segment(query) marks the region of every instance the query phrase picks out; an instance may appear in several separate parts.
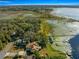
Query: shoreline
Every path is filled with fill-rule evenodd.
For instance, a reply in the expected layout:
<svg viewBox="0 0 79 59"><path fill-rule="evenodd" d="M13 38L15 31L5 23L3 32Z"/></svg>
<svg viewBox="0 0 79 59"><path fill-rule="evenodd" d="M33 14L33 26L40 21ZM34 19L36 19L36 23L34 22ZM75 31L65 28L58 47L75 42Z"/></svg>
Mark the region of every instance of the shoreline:
<svg viewBox="0 0 79 59"><path fill-rule="evenodd" d="M59 42L58 44L60 45L60 42L62 43L63 46L65 46L65 50L64 47L59 47L61 48L64 49L64 52L66 53L67 59L72 59L73 58L72 51L73 50L71 46L71 44L70 41L73 37L75 37L76 35L79 34L79 26L78 26L79 25L79 22L76 21L76 19L74 18L75 21L74 22L64 22L64 24L63 25L66 25L68 29L67 31L69 31L69 34L71 34L72 36L67 36L67 37L64 37L64 41L62 37L59 39L58 37L57 40L59 40L58 42ZM63 15L63 13L65 14L65 12L62 12L66 10L61 11L61 9L58 10L56 11L56 10L53 11L52 12L50 12L51 15L55 14L57 17L58 15L62 17L65 17L66 18L66 15L62 16ZM54 23L54 25L57 25L58 24L56 20L53 22L53 20L48 23L52 24L52 22ZM70 18L70 17L67 17L67 19ZM71 19L73 19L73 17L71 17ZM60 11L57 13L57 11ZM72 13L69 11L69 13ZM66 19L63 19L63 20L66 20ZM55 49L60 50L56 48ZM60 32L61 33L63 30ZM63 43L63 41L65 42ZM62 51L61 49L60 51ZM54 30L57 31L57 30ZM62 13L62 15L61 14ZM60 21L62 23L62 22ZM62 39L60 40L60 39ZM68 9L69 10L69 9ZM55 13L56 13L56 14ZM68 14L68 13L67 13ZM54 22L55 22L55 23ZM62 26L63 27L63 26ZM59 31L59 30L58 31ZM65 31L65 30L64 30Z"/></svg>
<svg viewBox="0 0 79 59"><path fill-rule="evenodd" d="M57 50L61 51L61 52L64 52L66 55L67 56L67 59L72 59L73 56L72 56L72 47L71 47L71 44L69 42L71 38L73 38L77 33L79 33L79 30L78 29L76 29L78 27L78 24L79 22L73 22L71 23L71 22L69 22L64 24L62 21L61 23L58 23L57 20L48 20L48 23L50 23L51 25L56 25L58 27L59 26L59 28L58 29L60 29L60 31L62 31L62 32L65 31L66 29L64 29L61 27L66 26L67 29L67 32L65 33L65 35L71 34L70 35L73 34L73 36L61 36L61 37L56 38L54 44L55 47L54 47ZM56 34L62 35L62 34L60 34L61 32L58 33L58 32L56 32ZM53 30L57 31L57 28ZM54 22L56 22L54 23ZM62 26L62 25L64 25ZM62 31L62 30L64 30ZM59 25L60 25L60 26ZM62 28L62 29L61 29ZM59 30L58 30L59 31Z"/></svg>

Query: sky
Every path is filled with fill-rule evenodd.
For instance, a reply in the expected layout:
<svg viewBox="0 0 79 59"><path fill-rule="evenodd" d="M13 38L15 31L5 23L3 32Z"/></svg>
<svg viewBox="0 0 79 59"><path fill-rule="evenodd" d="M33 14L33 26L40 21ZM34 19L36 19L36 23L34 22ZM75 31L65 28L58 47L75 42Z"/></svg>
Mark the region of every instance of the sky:
<svg viewBox="0 0 79 59"><path fill-rule="evenodd" d="M11 5L79 5L79 0L0 0L0 6Z"/></svg>

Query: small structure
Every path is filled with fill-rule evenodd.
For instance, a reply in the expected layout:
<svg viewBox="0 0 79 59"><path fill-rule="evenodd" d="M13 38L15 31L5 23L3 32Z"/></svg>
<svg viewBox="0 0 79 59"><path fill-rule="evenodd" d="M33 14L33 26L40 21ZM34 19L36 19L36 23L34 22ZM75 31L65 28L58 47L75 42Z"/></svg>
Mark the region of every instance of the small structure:
<svg viewBox="0 0 79 59"><path fill-rule="evenodd" d="M18 54L18 58L20 59L24 59L25 55L26 57L26 52L24 51L19 51Z"/></svg>
<svg viewBox="0 0 79 59"><path fill-rule="evenodd" d="M19 51L18 54L20 56L25 56L26 54L26 52L24 51Z"/></svg>

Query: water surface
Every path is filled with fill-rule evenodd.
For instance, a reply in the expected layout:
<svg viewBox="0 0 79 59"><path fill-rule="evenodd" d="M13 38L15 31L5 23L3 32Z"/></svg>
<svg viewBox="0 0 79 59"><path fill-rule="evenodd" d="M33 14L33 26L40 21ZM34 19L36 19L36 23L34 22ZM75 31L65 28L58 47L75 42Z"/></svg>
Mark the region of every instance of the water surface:
<svg viewBox="0 0 79 59"><path fill-rule="evenodd" d="M73 59L79 59L79 34L75 36L76 37L71 38L69 43L71 44L72 49L72 53Z"/></svg>

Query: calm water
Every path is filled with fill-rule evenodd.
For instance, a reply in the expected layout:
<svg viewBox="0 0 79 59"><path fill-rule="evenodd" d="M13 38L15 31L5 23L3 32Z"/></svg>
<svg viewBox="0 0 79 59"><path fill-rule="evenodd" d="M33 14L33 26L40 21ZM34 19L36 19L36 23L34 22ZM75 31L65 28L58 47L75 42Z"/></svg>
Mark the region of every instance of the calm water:
<svg viewBox="0 0 79 59"><path fill-rule="evenodd" d="M79 59L79 35L74 36L76 37L71 38L69 43L71 44L72 50L72 55L74 59Z"/></svg>
<svg viewBox="0 0 79 59"><path fill-rule="evenodd" d="M54 13L56 15L60 16L69 17L74 19L79 20L79 8L57 8L56 7L55 12L51 12ZM72 53L73 59L79 59L79 34L77 32L75 37L74 35L73 39L72 37L69 42L72 48ZM79 30L79 26L78 25L76 29ZM73 25L72 26L73 28Z"/></svg>

